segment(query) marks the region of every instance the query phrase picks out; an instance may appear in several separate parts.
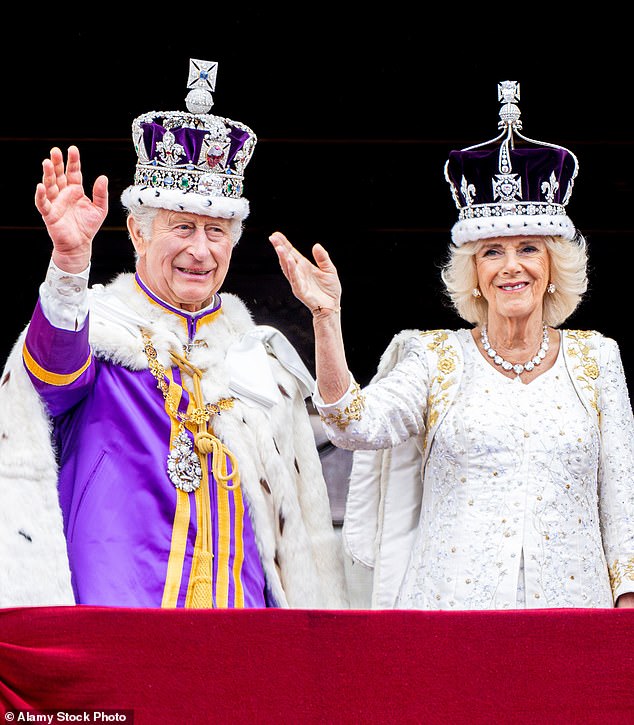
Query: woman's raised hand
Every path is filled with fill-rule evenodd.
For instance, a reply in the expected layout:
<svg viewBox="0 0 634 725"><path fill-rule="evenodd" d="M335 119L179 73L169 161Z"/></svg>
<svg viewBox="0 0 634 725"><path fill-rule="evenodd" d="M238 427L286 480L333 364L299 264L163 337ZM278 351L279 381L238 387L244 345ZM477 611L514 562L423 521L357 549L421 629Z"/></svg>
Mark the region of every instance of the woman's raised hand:
<svg viewBox="0 0 634 725"><path fill-rule="evenodd" d="M315 264L299 252L281 232L274 232L269 238L277 254L281 269L289 282L294 295L315 314L324 311L338 311L340 307L341 294L342 290L337 271L326 250L321 244L315 244L312 249Z"/></svg>

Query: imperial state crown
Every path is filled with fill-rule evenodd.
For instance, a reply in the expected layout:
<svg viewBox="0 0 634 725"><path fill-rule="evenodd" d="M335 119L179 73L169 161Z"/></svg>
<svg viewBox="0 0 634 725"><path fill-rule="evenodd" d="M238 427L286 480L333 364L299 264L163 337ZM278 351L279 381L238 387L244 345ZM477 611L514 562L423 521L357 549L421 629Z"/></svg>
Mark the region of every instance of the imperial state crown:
<svg viewBox="0 0 634 725"><path fill-rule="evenodd" d="M134 184L125 189L121 197L123 205L129 208L131 204L146 205L219 217L245 219L249 211L248 200L243 197L244 171L252 156L257 139L253 131L242 123L208 113L212 107L218 64L190 58L188 85L189 92L186 98L187 111L150 111L135 118L132 124L132 136L137 157Z"/></svg>

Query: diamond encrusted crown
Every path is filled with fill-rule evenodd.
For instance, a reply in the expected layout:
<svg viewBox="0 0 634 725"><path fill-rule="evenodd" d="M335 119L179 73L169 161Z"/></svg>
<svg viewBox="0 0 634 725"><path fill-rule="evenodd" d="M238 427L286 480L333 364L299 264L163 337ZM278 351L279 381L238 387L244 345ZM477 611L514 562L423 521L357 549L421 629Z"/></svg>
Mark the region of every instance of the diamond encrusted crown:
<svg viewBox="0 0 634 725"><path fill-rule="evenodd" d="M251 159L257 138L253 131L243 123L211 114L218 64L190 58L186 111L152 111L135 118L132 124L132 136L138 159L133 184L122 193L122 203L127 207L135 203L220 217L244 219L249 211L248 201L243 197L244 169Z"/></svg>
<svg viewBox="0 0 634 725"><path fill-rule="evenodd" d="M502 104L499 112L501 133L496 137L483 143L450 153L445 166L445 176L459 212L458 220L452 229L452 241L458 246L466 242L500 236L531 235L550 235L572 240L576 235L576 230L566 211L578 170L578 160L572 152L561 146L531 139L521 134L522 124L518 102L520 98L519 82L505 81L498 84L498 99Z"/></svg>

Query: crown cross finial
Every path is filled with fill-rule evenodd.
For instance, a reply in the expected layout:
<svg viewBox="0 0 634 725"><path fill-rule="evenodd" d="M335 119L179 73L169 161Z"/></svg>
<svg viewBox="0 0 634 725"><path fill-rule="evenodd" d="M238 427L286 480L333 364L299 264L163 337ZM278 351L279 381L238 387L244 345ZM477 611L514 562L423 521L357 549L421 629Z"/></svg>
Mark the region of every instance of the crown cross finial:
<svg viewBox="0 0 634 725"><path fill-rule="evenodd" d="M520 100L520 92L519 83L512 81L504 81L498 84L498 100L503 104L499 112L500 120L498 124L498 128L509 128L521 130L522 124L520 117L521 112L516 102Z"/></svg>
<svg viewBox="0 0 634 725"><path fill-rule="evenodd" d="M520 92L519 83L512 81L503 81L498 84L498 101L506 103L520 101Z"/></svg>
<svg viewBox="0 0 634 725"><path fill-rule="evenodd" d="M211 94L215 89L216 77L217 73L218 63L194 59L190 59L188 81L187 86L190 90L186 97L186 104L189 111L196 114L204 113L208 113L213 105L213 99Z"/></svg>

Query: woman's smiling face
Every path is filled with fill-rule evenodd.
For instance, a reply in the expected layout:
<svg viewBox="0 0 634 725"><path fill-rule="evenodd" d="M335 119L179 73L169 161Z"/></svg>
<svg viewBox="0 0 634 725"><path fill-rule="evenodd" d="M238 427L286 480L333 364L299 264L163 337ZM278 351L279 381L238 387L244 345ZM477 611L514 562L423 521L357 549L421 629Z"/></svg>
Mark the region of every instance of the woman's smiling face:
<svg viewBox="0 0 634 725"><path fill-rule="evenodd" d="M506 318L527 318L538 312L541 318L544 296L549 283L550 271L550 257L545 241L539 237L516 236L494 238L483 241L475 256L475 260L479 289L487 301L489 320L496 315Z"/></svg>

